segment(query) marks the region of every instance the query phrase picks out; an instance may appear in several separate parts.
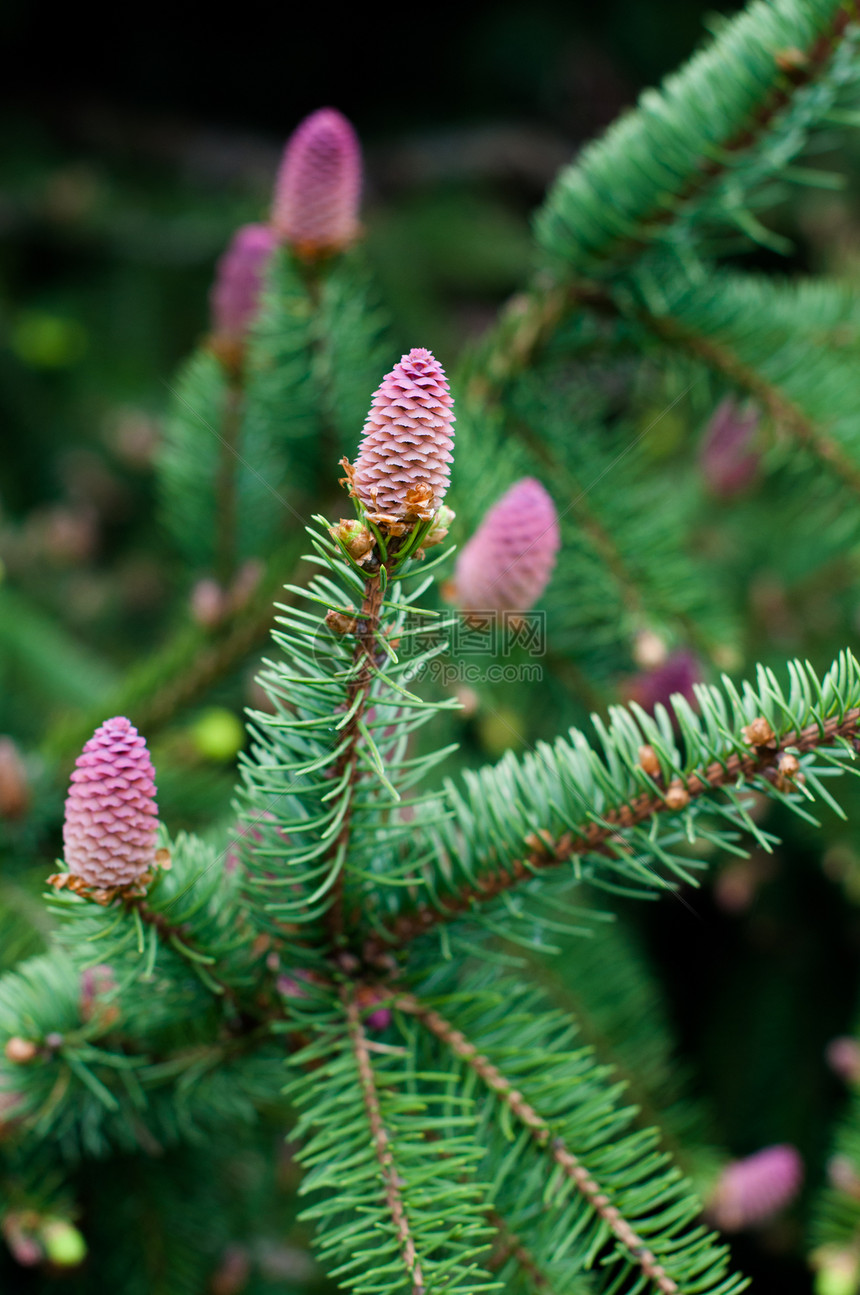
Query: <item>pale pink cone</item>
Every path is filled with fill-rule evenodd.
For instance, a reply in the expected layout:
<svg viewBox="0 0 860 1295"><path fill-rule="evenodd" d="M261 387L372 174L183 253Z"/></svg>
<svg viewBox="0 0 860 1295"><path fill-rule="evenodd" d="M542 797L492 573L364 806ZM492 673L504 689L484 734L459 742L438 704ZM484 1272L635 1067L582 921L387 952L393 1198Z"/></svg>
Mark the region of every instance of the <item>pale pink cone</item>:
<svg viewBox="0 0 860 1295"><path fill-rule="evenodd" d="M157 821L156 791L153 767L145 741L125 717L116 717L108 720L98 728L77 759L66 804L63 833L66 864L70 873L92 886L103 889L127 885L142 876L155 862Z"/></svg>
<svg viewBox="0 0 860 1295"><path fill-rule="evenodd" d="M361 151L358 139L349 121L335 109L323 108L313 113L302 122L288 141L276 181L271 223L280 238L290 244L299 255L312 256L343 249L355 240L359 231L358 217L362 175Z"/></svg>
<svg viewBox="0 0 860 1295"><path fill-rule="evenodd" d="M797 1150L789 1144L779 1144L764 1148L751 1156L731 1162L721 1173L708 1206L708 1214L718 1228L725 1231L737 1231L767 1223L788 1205L797 1196L803 1177L803 1163Z"/></svg>
<svg viewBox="0 0 860 1295"><path fill-rule="evenodd" d="M761 457L754 447L761 414L752 406L743 406L730 396L721 401L709 420L699 452L699 465L709 490L718 497L728 499L743 491L756 475Z"/></svg>
<svg viewBox="0 0 860 1295"><path fill-rule="evenodd" d="M277 236L271 228L258 224L249 224L238 229L227 249L218 262L215 279L210 294L210 303L213 331L218 337L235 342L242 341L258 314L265 271L277 244Z"/></svg>
<svg viewBox="0 0 860 1295"><path fill-rule="evenodd" d="M463 611L502 611L525 612L533 606L548 585L560 546L560 532L555 505L545 488L534 478L523 478L515 483L485 515L478 528L459 555L454 576L455 600Z"/></svg>
<svg viewBox="0 0 860 1295"><path fill-rule="evenodd" d="M364 428L359 453L354 466L354 492L368 511L401 518L414 515L431 516L441 505L448 487L453 444L453 402L443 369L431 352L423 348L413 348L385 377L374 396Z"/></svg>

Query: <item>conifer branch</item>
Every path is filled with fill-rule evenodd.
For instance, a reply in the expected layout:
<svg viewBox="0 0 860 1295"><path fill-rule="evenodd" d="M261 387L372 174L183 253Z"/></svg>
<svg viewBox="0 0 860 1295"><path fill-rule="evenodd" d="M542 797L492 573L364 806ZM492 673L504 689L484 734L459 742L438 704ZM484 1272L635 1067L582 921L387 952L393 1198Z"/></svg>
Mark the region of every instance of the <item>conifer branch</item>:
<svg viewBox="0 0 860 1295"><path fill-rule="evenodd" d="M402 995L395 1001L398 1008L417 1017L448 1049L465 1062L528 1131L534 1141L548 1152L550 1157L583 1196L661 1295L677 1295L679 1287L667 1274L645 1243L611 1203L610 1198L561 1139L553 1136L550 1126L537 1111L487 1057L481 1054L473 1043L435 1010L426 1007L412 995Z"/></svg>
<svg viewBox="0 0 860 1295"><path fill-rule="evenodd" d="M201 966L205 965L205 984L232 1003L236 1002L236 990L213 971L210 966L214 961L197 946L185 923L172 923L163 912L153 909L146 901L145 897L129 895L123 898L123 905L128 913L137 913L142 922L154 928L162 942L175 950L199 975Z"/></svg>
<svg viewBox="0 0 860 1295"><path fill-rule="evenodd" d="M401 1194L390 1146L389 1135L383 1122L366 1033L363 1028L360 1011L354 993L346 986L341 994L346 1011L353 1051L359 1075L364 1103L389 1213L397 1235L402 1259L408 1273L412 1295L424 1295L424 1280Z"/></svg>
<svg viewBox="0 0 860 1295"><path fill-rule="evenodd" d="M769 413L778 427L790 433L798 443L808 448L827 463L854 493L860 494L860 468L826 432L781 390L760 373L742 361L723 340L718 342L669 317L643 314L638 317L648 328L671 345L687 350L707 365L756 398Z"/></svg>
<svg viewBox="0 0 860 1295"><path fill-rule="evenodd" d="M803 754L829 745L839 738L855 739L860 731L860 707L854 707L839 715L811 724L799 731L786 732L780 740L752 747L746 756L734 750L700 770L673 780L662 794L643 793L602 814L599 822L587 821L555 838L543 832L524 843L531 848L504 868L476 878L473 884L464 886L457 895L439 897L436 905L423 904L392 919L365 942L364 957L371 963L395 946L403 946L440 924L467 913L474 905L490 902L507 891L579 856L604 853L613 858L619 830L635 827L665 812L677 812L698 798L736 784L739 780L757 775L776 778L780 756L790 748Z"/></svg>
<svg viewBox="0 0 860 1295"><path fill-rule="evenodd" d="M525 292L513 296L471 366L466 394L481 402L499 400L508 381L529 367L566 318L581 306L618 313L611 297L601 283L575 276L577 269L587 275L636 256L723 176L736 175L743 154L754 153L795 97L824 74L859 11L856 0L848 0L816 31L817 14L802 15L807 35L788 34L800 15L772 13L773 31L755 21L764 15L743 14L731 24L722 58L730 84L738 51L745 43L760 63L758 78L748 74L742 91L759 95L725 139L711 139L705 149L700 136L684 140L685 122L713 116L714 108L706 80L715 73L718 42L693 60L666 90L662 114L643 107L620 122L616 130L594 144L562 174L537 217L542 242L565 264L558 275L546 269ZM671 170L656 165L653 176L638 168L626 190L615 187L617 197L623 192L624 211L606 220L605 184L620 185L614 174L636 148L644 157L660 157L664 150L652 135L664 131L675 155ZM792 154L829 105L823 101L800 121L792 143ZM785 48L772 50L781 26ZM687 170L687 176L677 190L668 191Z"/></svg>
<svg viewBox="0 0 860 1295"><path fill-rule="evenodd" d="M213 634L194 626L186 626L130 675L123 687L100 699L98 711L61 720L48 732L42 748L47 755L63 760L74 754L105 713L133 714L137 726L151 738L183 710L194 703L269 637L275 617L272 598L283 585L285 575L293 572L297 559L297 549L291 549L274 555L250 601L237 611ZM284 604L291 601L289 592L283 592L280 599Z"/></svg>
<svg viewBox="0 0 860 1295"><path fill-rule="evenodd" d="M223 588L228 587L236 570L237 536L237 482L239 461L237 457L244 403L244 392L240 374L231 374L224 392L224 401L219 442L219 458L215 485L216 511L215 561L217 577Z"/></svg>
<svg viewBox="0 0 860 1295"><path fill-rule="evenodd" d="M801 5L785 0L781 3L751 5L656 93L651 90L634 111L560 174L538 217L538 238L555 260L569 262L573 268L604 273L637 257L663 235L688 234L692 223L711 217L731 224L731 213L720 208L719 180L729 176L739 191L754 189L787 165L835 102L843 84L837 63L840 48L857 14L856 0L819 0ZM781 128L783 147L772 160L761 161L762 148ZM708 195L717 192L713 211L707 208ZM820 95L802 94L820 84ZM606 202L610 185L614 202Z"/></svg>
<svg viewBox="0 0 860 1295"><path fill-rule="evenodd" d="M520 1237L510 1230L503 1217L494 1210L490 1210L486 1217L497 1232L497 1248L487 1261L487 1266L494 1271L501 1269L509 1259L513 1259L521 1269L535 1290L553 1295L552 1284Z"/></svg>
<svg viewBox="0 0 860 1295"><path fill-rule="evenodd" d="M351 717L344 734L346 744L337 759L333 776L335 785L346 779L346 796L351 799L353 789L359 778L358 768L362 738L362 724L376 670L375 665L376 645L384 592L382 576L378 573L366 579L362 604L356 618L355 637L351 676L347 686L345 708ZM343 870L341 866L332 893L332 902L327 914L327 924L333 942L339 943L343 933ZM333 841L329 856L334 865L345 856L349 846L352 816L350 802L345 811L340 829Z"/></svg>

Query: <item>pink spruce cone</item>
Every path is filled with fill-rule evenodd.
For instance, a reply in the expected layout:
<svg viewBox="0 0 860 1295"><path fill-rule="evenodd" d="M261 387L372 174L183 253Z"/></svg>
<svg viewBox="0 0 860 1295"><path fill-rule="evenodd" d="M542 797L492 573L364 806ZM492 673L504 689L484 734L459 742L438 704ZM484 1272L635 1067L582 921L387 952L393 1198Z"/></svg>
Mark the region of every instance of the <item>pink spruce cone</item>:
<svg viewBox="0 0 860 1295"><path fill-rule="evenodd" d="M368 512L401 518L431 517L440 506L449 485L449 465L453 457L453 403L443 369L430 351L414 347L384 378L374 397L363 431L359 453L354 466L353 489Z"/></svg>
<svg viewBox="0 0 860 1295"><path fill-rule="evenodd" d="M764 1148L751 1156L731 1162L721 1173L708 1206L708 1214L715 1225L723 1231L737 1231L767 1223L790 1203L798 1193L803 1177L803 1163L797 1150L789 1144L779 1144Z"/></svg>
<svg viewBox="0 0 860 1295"><path fill-rule="evenodd" d="M227 249L218 261L215 278L210 295L210 302L213 330L217 337L241 343L258 312L264 275L270 259L277 245L277 235L269 227L258 224L249 224L238 229Z"/></svg>
<svg viewBox="0 0 860 1295"><path fill-rule="evenodd" d="M699 465L709 490L719 498L728 499L743 491L756 476L761 456L753 447L760 420L759 411L752 405L743 406L730 395L720 402L709 420L699 452Z"/></svg>
<svg viewBox="0 0 860 1295"><path fill-rule="evenodd" d="M523 478L514 484L487 512L476 531L460 553L454 575L455 602L465 612L486 611L525 612L533 606L548 584L560 545L560 532L555 505L545 488L534 478Z"/></svg>
<svg viewBox="0 0 860 1295"><path fill-rule="evenodd" d="M77 759L65 808L64 837L65 861L70 873L92 886L103 889L127 885L141 877L155 862L157 821L156 791L153 767L145 741L125 717L116 717L108 720L96 730Z"/></svg>
<svg viewBox="0 0 860 1295"><path fill-rule="evenodd" d="M288 141L276 181L271 222L279 237L291 245L298 255L308 257L343 249L355 240L359 231L358 214L362 175L361 153L358 139L349 121L335 109L323 108L313 113L302 122Z"/></svg>

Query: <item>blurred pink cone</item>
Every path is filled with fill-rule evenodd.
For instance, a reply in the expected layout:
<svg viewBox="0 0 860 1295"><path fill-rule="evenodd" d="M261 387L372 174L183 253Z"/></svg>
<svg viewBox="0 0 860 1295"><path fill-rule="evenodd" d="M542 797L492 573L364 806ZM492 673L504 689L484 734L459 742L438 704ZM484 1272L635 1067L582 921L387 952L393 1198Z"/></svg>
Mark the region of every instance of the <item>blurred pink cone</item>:
<svg viewBox="0 0 860 1295"><path fill-rule="evenodd" d="M308 116L299 126L288 141L277 178L272 213L272 224L279 238L288 243L299 256L307 259L343 249L354 242L359 232L358 214L362 175L361 153L358 139L349 121L335 109L323 108Z"/></svg>
<svg viewBox="0 0 860 1295"><path fill-rule="evenodd" d="M707 1213L717 1227L725 1231L739 1231L767 1223L793 1201L799 1191L803 1176L803 1165L797 1149L787 1144L779 1144L765 1148L750 1156L730 1163L722 1172L707 1207Z"/></svg>
<svg viewBox="0 0 860 1295"><path fill-rule="evenodd" d="M213 333L220 339L231 342L242 342L258 314L265 271L277 244L276 234L271 228L258 224L249 224L238 229L227 249L218 262L215 279L210 295Z"/></svg>
<svg viewBox="0 0 860 1295"><path fill-rule="evenodd" d="M487 512L476 531L459 555L454 576L454 601L465 612L482 610L524 612L534 606L549 582L560 546L560 532L555 505L545 488L534 478L523 478L515 483Z"/></svg>
<svg viewBox="0 0 860 1295"><path fill-rule="evenodd" d="M699 465L709 490L719 498L728 499L743 491L755 477L760 463L760 453L753 448L760 421L760 414L753 406L743 406L729 395L719 403L708 422L699 452Z"/></svg>
<svg viewBox="0 0 860 1295"><path fill-rule="evenodd" d="M840 1036L832 1040L827 1046L825 1053L827 1062L834 1073L847 1083L857 1083L860 1079L860 1042L849 1036Z"/></svg>

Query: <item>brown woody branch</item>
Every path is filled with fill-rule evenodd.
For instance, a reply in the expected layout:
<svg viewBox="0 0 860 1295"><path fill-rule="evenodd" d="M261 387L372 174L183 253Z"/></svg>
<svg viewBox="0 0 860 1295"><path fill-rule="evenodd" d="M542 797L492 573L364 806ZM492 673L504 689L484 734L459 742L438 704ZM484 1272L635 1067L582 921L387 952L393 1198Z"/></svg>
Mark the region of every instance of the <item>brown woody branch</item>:
<svg viewBox="0 0 860 1295"><path fill-rule="evenodd" d="M486 1056L446 1019L411 995L402 995L395 1001L398 1008L415 1016L451 1051L473 1070L484 1083L528 1131L535 1143L544 1150L589 1203L628 1253L631 1262L637 1265L662 1295L676 1295L679 1289L653 1254L579 1160L569 1149L561 1138L553 1137L549 1124Z"/></svg>
<svg viewBox="0 0 860 1295"><path fill-rule="evenodd" d="M802 730L787 733L780 741L752 747L747 755L735 753L681 779L674 779L662 794L643 793L603 815L601 823L588 822L554 839L547 833L523 842L528 848L522 857L479 878L457 894L440 899L436 907L425 903L397 916L365 941L364 959L372 963L394 947L401 946L434 927L468 912L474 905L489 902L510 889L578 856L599 853L611 855L620 830L632 828L663 812L677 812L702 795L727 787L744 777L777 772L779 759L789 747L802 753L831 744L837 737L854 738L860 727L860 708L851 708L841 719L834 716L820 726L815 722Z"/></svg>
<svg viewBox="0 0 860 1295"><path fill-rule="evenodd" d="M400 1190L399 1182L390 1147L390 1139L383 1121L367 1038L362 1024L360 1007L352 990L344 986L342 997L345 1006L351 1039L375 1153L379 1166L387 1207L397 1235L403 1261L409 1276L412 1295L424 1295L425 1288L423 1276Z"/></svg>

